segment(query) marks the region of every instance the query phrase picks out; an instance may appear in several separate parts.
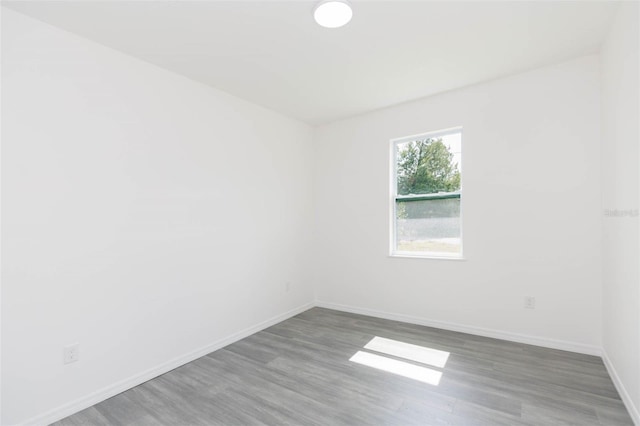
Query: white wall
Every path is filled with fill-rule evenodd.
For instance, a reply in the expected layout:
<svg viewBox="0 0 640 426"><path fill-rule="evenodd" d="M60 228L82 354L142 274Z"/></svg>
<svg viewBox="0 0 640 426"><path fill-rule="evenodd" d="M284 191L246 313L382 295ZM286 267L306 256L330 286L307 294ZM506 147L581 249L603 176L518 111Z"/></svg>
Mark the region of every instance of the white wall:
<svg viewBox="0 0 640 426"><path fill-rule="evenodd" d="M602 128L603 140L602 147L603 209L625 211L639 208L639 143L640 139L639 120L640 115L639 100L640 87L639 48L639 8L637 2L628 2L621 5L609 35L602 49L602 95L603 105ZM622 216L605 216L603 223L603 348L612 376L617 376L619 389L636 421L640 425L640 306L640 262L638 217Z"/></svg>
<svg viewBox="0 0 640 426"><path fill-rule="evenodd" d="M2 421L2 381L2 332L1 328L2 310L2 276L1 272L2 268L1 261L2 257L1 242L0 240L0 425ZM2 104L1 100L2 96L2 61L1 46L3 45L2 40L2 29L0 25L0 164L1 166L2 137ZM2 204L1 197L1 190L0 192L0 236L1 232L2 221L1 214L2 210L1 205ZM0 24L2 21L2 14L3 8L0 6ZM2 187L1 178L2 174L0 166L0 188Z"/></svg>
<svg viewBox="0 0 640 426"><path fill-rule="evenodd" d="M310 127L5 9L2 16L3 46L2 59L2 155L2 424L12 424L39 416L105 388L176 359L246 329L290 312L314 300L304 256L308 242L311 212L311 131ZM62 364L63 345L80 342L80 362L66 366ZM285 281L291 281L291 291L285 292Z"/></svg>
<svg viewBox="0 0 640 426"><path fill-rule="evenodd" d="M315 142L316 250L316 292L320 304L435 325L587 352L598 352L601 342L601 246L599 57L588 57L471 87L330 124L317 129ZM389 139L454 127L463 126L463 224L465 261L389 258ZM536 310L523 309L524 295L537 297Z"/></svg>

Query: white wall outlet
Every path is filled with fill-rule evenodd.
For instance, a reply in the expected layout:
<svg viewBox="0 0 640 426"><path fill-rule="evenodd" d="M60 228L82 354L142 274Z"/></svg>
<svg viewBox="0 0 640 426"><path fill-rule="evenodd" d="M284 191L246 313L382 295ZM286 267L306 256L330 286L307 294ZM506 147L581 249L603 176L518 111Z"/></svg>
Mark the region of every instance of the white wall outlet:
<svg viewBox="0 0 640 426"><path fill-rule="evenodd" d="M79 345L80 344L77 343L70 345L64 347L64 364L68 364L79 361Z"/></svg>
<svg viewBox="0 0 640 426"><path fill-rule="evenodd" d="M524 299L524 308L529 309L535 309L535 305L536 301L535 302L535 297L531 296L525 296Z"/></svg>
<svg viewBox="0 0 640 426"><path fill-rule="evenodd" d="M291 284L288 280L285 284L285 291L288 292L289 292L291 287Z"/></svg>

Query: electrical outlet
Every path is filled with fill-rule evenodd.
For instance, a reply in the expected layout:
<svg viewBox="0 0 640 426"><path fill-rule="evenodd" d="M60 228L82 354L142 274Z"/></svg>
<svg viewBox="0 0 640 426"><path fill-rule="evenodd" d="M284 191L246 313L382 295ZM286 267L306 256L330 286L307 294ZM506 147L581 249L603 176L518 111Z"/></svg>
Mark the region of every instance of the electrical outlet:
<svg viewBox="0 0 640 426"><path fill-rule="evenodd" d="M287 281L285 284L285 291L288 292L290 291L291 283Z"/></svg>
<svg viewBox="0 0 640 426"><path fill-rule="evenodd" d="M79 344L77 343L75 344L69 345L64 347L64 364L68 364L76 362L79 360Z"/></svg>
<svg viewBox="0 0 640 426"><path fill-rule="evenodd" d="M525 296L524 299L524 308L529 309L535 309L535 305L536 301L535 302L535 297L529 296Z"/></svg>

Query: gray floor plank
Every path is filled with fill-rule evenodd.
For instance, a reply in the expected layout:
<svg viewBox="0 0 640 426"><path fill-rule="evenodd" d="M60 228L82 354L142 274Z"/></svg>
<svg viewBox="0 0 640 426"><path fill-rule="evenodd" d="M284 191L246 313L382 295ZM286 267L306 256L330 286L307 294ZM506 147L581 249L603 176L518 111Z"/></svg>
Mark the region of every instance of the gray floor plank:
<svg viewBox="0 0 640 426"><path fill-rule="evenodd" d="M57 423L58 425L63 426L80 426L89 425L102 426L106 426L111 424L109 420L103 416L95 407L91 407L87 409L66 418Z"/></svg>
<svg viewBox="0 0 640 426"><path fill-rule="evenodd" d="M313 308L294 317L185 365L56 423L60 426L151 425L450 425L458 426L479 425L633 425L600 358L567 352L325 309ZM445 366L438 367L363 348L375 336L451 353ZM428 369L442 373L439 385L429 384L349 361L360 350L407 369Z"/></svg>

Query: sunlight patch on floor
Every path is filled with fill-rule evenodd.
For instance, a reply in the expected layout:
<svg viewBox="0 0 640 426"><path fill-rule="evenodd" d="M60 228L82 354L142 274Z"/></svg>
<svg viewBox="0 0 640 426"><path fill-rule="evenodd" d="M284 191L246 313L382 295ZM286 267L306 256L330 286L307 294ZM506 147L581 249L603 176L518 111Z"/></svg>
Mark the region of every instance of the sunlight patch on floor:
<svg viewBox="0 0 640 426"><path fill-rule="evenodd" d="M431 368L396 359L401 358L433 367L444 368L449 358L449 352L376 336L365 345L364 349L380 353L386 356L364 351L359 351L351 357L350 361L380 370L436 386L440 383L442 372Z"/></svg>
<svg viewBox="0 0 640 426"><path fill-rule="evenodd" d="M450 354L449 352L434 349L376 336L368 343L363 347L366 349L409 360L441 368L445 366Z"/></svg>
<svg viewBox="0 0 640 426"><path fill-rule="evenodd" d="M422 382L437 386L441 380L442 373L438 371L406 362L362 351L358 351L355 355L350 358L350 361L367 366Z"/></svg>

